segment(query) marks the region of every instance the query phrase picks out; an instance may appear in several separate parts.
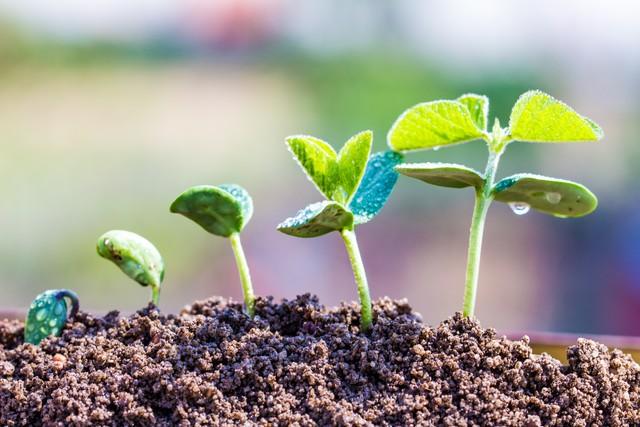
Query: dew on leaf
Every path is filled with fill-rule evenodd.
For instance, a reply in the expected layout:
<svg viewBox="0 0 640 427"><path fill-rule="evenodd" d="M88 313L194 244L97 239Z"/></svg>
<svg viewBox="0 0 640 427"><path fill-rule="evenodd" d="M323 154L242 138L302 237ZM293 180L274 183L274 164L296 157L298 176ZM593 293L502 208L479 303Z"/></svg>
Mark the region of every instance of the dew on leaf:
<svg viewBox="0 0 640 427"><path fill-rule="evenodd" d="M556 192L547 192L545 195L546 200L550 203L554 204L558 204L562 199L562 195L560 193Z"/></svg>
<svg viewBox="0 0 640 427"><path fill-rule="evenodd" d="M523 215L529 212L530 208L530 204L523 202L510 202L509 205L512 211L517 215Z"/></svg>

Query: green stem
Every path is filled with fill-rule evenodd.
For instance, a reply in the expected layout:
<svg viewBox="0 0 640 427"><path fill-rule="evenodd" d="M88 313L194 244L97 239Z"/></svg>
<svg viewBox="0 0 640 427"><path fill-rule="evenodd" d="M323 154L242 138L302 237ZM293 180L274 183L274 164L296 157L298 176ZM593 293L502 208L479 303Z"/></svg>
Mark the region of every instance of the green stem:
<svg viewBox="0 0 640 427"><path fill-rule="evenodd" d="M156 306L158 306L159 302L160 291L160 287L158 286L151 286L152 296L152 303Z"/></svg>
<svg viewBox="0 0 640 427"><path fill-rule="evenodd" d="M246 313L253 318L255 311L255 297L252 286L249 268L246 259L240 239L239 233L235 233L230 236L231 245L233 249L240 277L242 286Z"/></svg>
<svg viewBox="0 0 640 427"><path fill-rule="evenodd" d="M484 229L487 212L493 197L491 192L494 182L496 170L501 156L501 152L495 152L491 151L487 164L485 175L485 180L482 187L476 190L475 205L470 230L466 276L463 310L463 316L468 317L473 316L475 308L482 245Z"/></svg>
<svg viewBox="0 0 640 427"><path fill-rule="evenodd" d="M372 307L366 274L354 231L347 229L342 229L341 233L352 267L358 291L361 307L361 329L364 333L372 326Z"/></svg>

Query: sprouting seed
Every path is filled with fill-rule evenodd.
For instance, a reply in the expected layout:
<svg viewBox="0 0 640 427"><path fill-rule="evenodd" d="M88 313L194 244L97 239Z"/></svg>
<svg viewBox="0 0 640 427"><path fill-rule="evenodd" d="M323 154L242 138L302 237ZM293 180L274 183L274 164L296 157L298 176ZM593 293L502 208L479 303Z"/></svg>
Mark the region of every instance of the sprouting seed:
<svg viewBox="0 0 640 427"><path fill-rule="evenodd" d="M512 109L508 127L503 128L496 118L492 130L488 130L488 97L472 94L464 95L455 100L445 100L422 103L408 109L396 121L388 135L388 143L392 149L400 151L433 149L480 139L486 140L489 155L484 174L459 164L434 163L402 164L395 168L402 174L435 185L453 188L473 187L475 191L475 204L470 231L463 314L470 317L474 313L484 224L489 205L494 200L509 204L514 213L522 215L532 209L561 218L585 216L597 208L597 199L586 187L574 182L531 174L517 174L495 182L497 168L501 157L509 143L516 141L549 143L554 142L569 142L596 141L602 138L604 132L594 122L580 115L565 104L540 91L529 91L521 96Z"/></svg>
<svg viewBox="0 0 640 427"><path fill-rule="evenodd" d="M79 302L77 294L71 290L63 289L58 289L54 290L48 290L40 294L35 298L30 307L25 321L24 336L24 342L37 345L45 338L49 336L59 336L68 318L73 318L76 314L79 308ZM67 299L71 305L71 310L68 311Z"/></svg>
<svg viewBox="0 0 640 427"><path fill-rule="evenodd" d="M349 139L338 154L328 143L311 136L292 136L286 139L288 148L307 176L327 200L309 205L294 216L285 220L277 227L279 231L292 236L305 238L316 237L335 231L339 232L344 242L353 271L361 306L360 326L362 331L367 331L372 325L372 306L367 278L357 241L355 231L356 226L368 222L380 212L387 200L397 180L398 175L393 168L404 158L401 154L393 151L379 152L370 157L372 141L372 132L366 131L358 134Z"/></svg>
<svg viewBox="0 0 640 427"><path fill-rule="evenodd" d="M97 245L97 251L100 256L113 262L129 277L142 286L147 286L151 288L151 301L154 305L158 305L161 285L165 274L165 270L163 258L155 246L145 238L132 232L121 230L112 230L99 237Z"/></svg>
<svg viewBox="0 0 640 427"><path fill-rule="evenodd" d="M249 268L240 239L240 233L253 215L253 202L248 192L240 186L235 184L224 184L219 186L203 185L189 188L177 197L170 207L170 212L180 214L194 221L209 233L228 238L231 244L235 257L240 277L243 293L246 313L252 318L255 313L255 298Z"/></svg>

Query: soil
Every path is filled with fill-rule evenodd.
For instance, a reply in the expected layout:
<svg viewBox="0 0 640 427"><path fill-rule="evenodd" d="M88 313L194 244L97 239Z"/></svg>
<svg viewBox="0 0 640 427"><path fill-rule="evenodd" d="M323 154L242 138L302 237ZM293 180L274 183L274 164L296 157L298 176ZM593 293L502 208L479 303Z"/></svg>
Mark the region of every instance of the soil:
<svg viewBox="0 0 640 427"><path fill-rule="evenodd" d="M257 300L255 320L248 319L237 304L218 299L196 302L178 315L162 315L152 305L127 318L113 312L99 319L81 311L58 338L45 339L38 347L22 343L23 323L15 321L0 322L0 425L118 425L408 425L568 425L640 425L640 367L630 357L592 341L580 340L568 350L568 366L546 355L533 356L526 337L513 342L457 314L435 327L425 326L405 302L382 299L375 304L375 325L367 336L359 333L356 304L326 310L315 297L307 295L288 301Z"/></svg>

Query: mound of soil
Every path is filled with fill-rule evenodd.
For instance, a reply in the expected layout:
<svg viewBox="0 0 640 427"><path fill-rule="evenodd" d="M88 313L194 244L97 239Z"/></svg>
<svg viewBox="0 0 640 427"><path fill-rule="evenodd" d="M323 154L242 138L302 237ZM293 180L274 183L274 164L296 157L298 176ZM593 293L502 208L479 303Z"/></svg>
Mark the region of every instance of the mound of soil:
<svg viewBox="0 0 640 427"><path fill-rule="evenodd" d="M217 299L194 303L177 316L163 315L151 306L127 318L113 312L100 319L80 312L59 338L47 339L38 347L22 343L23 324L19 322L0 322L0 424L4 426L23 425L254 425L515 425L640 425L640 366L619 351L611 351L594 341L582 340L568 350L569 365L565 366L547 355L533 356L526 337L514 343L458 313L435 328L425 326L406 303L383 299L375 304L375 325L368 335L359 334L357 305L346 305L333 309L323 308L315 297L307 295L277 304L268 298L257 301L255 320L243 316L240 305Z"/></svg>

